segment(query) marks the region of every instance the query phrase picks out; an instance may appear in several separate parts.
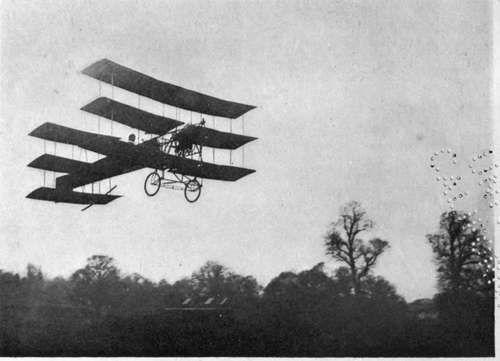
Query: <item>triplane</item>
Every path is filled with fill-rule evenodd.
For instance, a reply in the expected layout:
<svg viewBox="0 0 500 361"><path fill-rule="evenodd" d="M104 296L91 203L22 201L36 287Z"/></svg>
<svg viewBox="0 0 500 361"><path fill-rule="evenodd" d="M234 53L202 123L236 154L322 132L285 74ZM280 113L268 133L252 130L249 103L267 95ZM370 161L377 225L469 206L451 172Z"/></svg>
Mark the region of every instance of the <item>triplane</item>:
<svg viewBox="0 0 500 361"><path fill-rule="evenodd" d="M213 116L235 119L256 107L249 105L232 102L206 95L158 80L103 58L85 69L83 73L98 80L165 104L200 114L201 120L198 124L186 124L176 119L157 115L106 97L99 97L80 109L86 112L109 119L152 135L151 139L141 142L131 133L127 142L115 136L88 132L46 122L28 134L49 141L69 144L106 156L92 163L84 162L51 154L44 154L32 161L28 166L49 171L67 173L55 179L55 188L41 187L30 193L27 198L49 201L82 204L87 204L84 210L95 204L106 204L121 196L109 194L117 187L110 187L109 191L103 194L93 192L93 184L99 181L144 168L150 168L154 170L145 178L144 191L149 196L157 195L161 187L182 190L187 201L194 202L199 199L203 185L203 179L234 181L254 172L252 169L206 162L203 158L203 147L210 147L232 151L258 138L230 132L224 132L206 127L206 122L203 116ZM74 189L88 184L92 185L92 193L79 192Z"/></svg>

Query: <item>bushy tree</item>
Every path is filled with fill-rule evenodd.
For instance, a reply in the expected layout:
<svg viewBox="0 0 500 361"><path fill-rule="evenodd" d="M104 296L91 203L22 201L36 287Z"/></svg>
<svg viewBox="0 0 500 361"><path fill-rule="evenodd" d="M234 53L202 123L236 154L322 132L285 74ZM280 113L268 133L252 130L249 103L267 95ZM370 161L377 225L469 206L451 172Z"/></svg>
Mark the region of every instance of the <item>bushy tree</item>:
<svg viewBox="0 0 500 361"><path fill-rule="evenodd" d="M488 243L482 232L483 227L471 218L470 214L458 211L452 211L441 214L438 232L427 235L427 240L431 244L438 267L440 293L433 298L439 313L442 348L447 349L446 353L455 356L486 356L491 355L494 349L494 299L493 272L493 256Z"/></svg>
<svg viewBox="0 0 500 361"><path fill-rule="evenodd" d="M152 282L138 273L133 273L120 279L122 297L117 310L120 315L129 315L149 313L157 310L164 306L163 301L164 301L160 294L160 289Z"/></svg>
<svg viewBox="0 0 500 361"><path fill-rule="evenodd" d="M190 282L186 282L192 287L192 296L206 298L212 297L221 300L227 297L234 305L243 302L259 297L260 287L254 277L250 276L244 276L236 274L226 267L216 262L208 261L197 271L192 274Z"/></svg>
<svg viewBox="0 0 500 361"><path fill-rule="evenodd" d="M440 290L448 292L454 292L472 290L484 293L493 293L493 255L482 232L482 226L471 220L470 216L464 212L450 211L442 214L440 219L438 232L426 236L432 247L438 267Z"/></svg>
<svg viewBox="0 0 500 361"><path fill-rule="evenodd" d="M324 263L319 263L309 270L303 271L297 274L293 272L283 272L278 276L269 282L264 291L263 295L265 300L269 302L279 303L282 306L297 307L305 309L310 307L316 303L322 302L327 298L337 295L338 288L335 283L336 282L324 272Z"/></svg>
<svg viewBox="0 0 500 361"><path fill-rule="evenodd" d="M121 282L118 268L115 266L113 258L105 255L95 255L88 258L86 266L78 270L71 275L72 293L72 298L75 303L83 307L90 308L99 315L104 315L110 311L113 307L117 307L121 300L124 293L123 285Z"/></svg>

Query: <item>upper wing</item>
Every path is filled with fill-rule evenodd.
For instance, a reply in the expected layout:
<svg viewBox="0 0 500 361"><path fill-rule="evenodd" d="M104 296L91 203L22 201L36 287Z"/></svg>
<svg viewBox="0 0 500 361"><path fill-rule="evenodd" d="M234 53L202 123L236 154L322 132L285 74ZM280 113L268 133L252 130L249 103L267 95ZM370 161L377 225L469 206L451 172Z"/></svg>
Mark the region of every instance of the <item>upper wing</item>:
<svg viewBox="0 0 500 361"><path fill-rule="evenodd" d="M105 97L100 97L80 109L118 122L134 128L142 130L148 133L162 135L184 123L173 119L156 115L136 108L110 99Z"/></svg>
<svg viewBox="0 0 500 361"><path fill-rule="evenodd" d="M254 106L228 101L217 98L161 81L113 62L107 59L102 59L84 69L82 73L94 78L135 93L172 106L205 114L229 118L236 118L255 108Z"/></svg>
<svg viewBox="0 0 500 361"><path fill-rule="evenodd" d="M238 134L223 132L213 129L195 125L189 125L179 131L176 136L186 137L193 143L210 147L226 149L236 149L249 142L257 139L258 138Z"/></svg>

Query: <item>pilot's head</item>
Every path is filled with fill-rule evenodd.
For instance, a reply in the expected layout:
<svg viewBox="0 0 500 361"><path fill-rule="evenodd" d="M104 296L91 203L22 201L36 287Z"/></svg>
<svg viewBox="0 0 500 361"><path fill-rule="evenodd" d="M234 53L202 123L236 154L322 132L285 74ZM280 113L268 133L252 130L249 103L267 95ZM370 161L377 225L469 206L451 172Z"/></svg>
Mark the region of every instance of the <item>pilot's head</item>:
<svg viewBox="0 0 500 361"><path fill-rule="evenodd" d="M131 133L133 134L130 134L128 139L130 143L135 143L135 134Z"/></svg>

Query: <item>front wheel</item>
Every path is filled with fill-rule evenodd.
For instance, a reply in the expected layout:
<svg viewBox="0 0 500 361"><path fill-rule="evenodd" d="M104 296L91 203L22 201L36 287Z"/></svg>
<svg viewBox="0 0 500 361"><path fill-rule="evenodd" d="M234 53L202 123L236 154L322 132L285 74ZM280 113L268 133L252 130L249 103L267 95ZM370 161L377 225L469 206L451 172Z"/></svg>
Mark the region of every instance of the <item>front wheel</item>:
<svg viewBox="0 0 500 361"><path fill-rule="evenodd" d="M156 172L151 172L146 178L144 183L144 187L145 193L149 196L153 196L157 194L160 188L161 184L161 179L160 175Z"/></svg>
<svg viewBox="0 0 500 361"><path fill-rule="evenodd" d="M191 203L196 202L199 198L201 194L201 184L195 179L191 180L185 184L184 194L187 201Z"/></svg>

